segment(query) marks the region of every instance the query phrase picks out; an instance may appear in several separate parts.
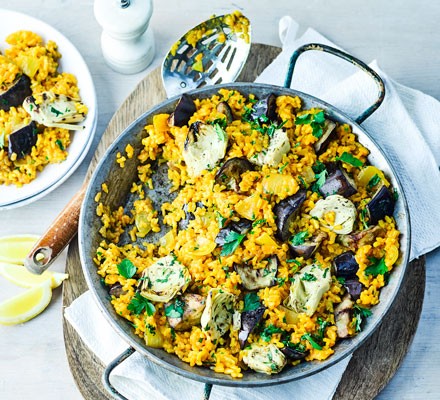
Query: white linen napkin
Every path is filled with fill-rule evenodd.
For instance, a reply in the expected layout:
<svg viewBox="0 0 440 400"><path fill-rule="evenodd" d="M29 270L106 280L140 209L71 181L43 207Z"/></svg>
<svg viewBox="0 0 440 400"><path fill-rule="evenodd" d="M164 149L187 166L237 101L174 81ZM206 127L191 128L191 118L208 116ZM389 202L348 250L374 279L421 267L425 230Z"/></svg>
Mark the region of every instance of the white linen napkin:
<svg viewBox="0 0 440 400"><path fill-rule="evenodd" d="M438 168L440 161L440 137L437 133L440 126L440 102L420 92L395 83L373 62L372 66L385 80L387 93L385 100L379 109L362 124L372 135L385 151L398 172L411 210L411 224L412 239L411 258L417 257L439 246L440 236L437 231L440 221L440 213L432 205L440 204L440 174ZM363 73L357 73L349 64L329 55L318 52L310 52L302 55L298 61L294 76L293 88L310 93L327 101L355 118L374 98L376 89ZM116 368L110 378L113 386L131 400L144 399L201 399L203 391L203 384L177 376L157 366L138 354L134 354ZM240 400L273 398L290 400L293 394L296 399L328 399L332 397L349 361L348 357L334 366L318 374L303 380L266 388L233 388L214 386L211 396L213 400ZM65 311L66 318L103 363L107 364L126 349L127 345L113 330L96 305L90 292L86 292L72 303ZM297 39L298 24L289 17L283 17L280 21L280 36L284 49L277 58L258 78L257 82L271 83L282 86L291 54L300 45L313 41L336 46L311 28Z"/></svg>

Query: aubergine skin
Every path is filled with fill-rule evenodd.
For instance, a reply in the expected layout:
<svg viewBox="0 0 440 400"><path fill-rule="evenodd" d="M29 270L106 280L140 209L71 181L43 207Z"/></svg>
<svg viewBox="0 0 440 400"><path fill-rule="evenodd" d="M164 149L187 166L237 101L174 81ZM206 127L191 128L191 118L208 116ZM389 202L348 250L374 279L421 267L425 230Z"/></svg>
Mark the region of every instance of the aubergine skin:
<svg viewBox="0 0 440 400"><path fill-rule="evenodd" d="M335 273L336 277L341 277L347 279L356 277L356 273L359 268L359 266L352 251L348 251L334 258L333 262L335 269Z"/></svg>
<svg viewBox="0 0 440 400"><path fill-rule="evenodd" d="M286 346L279 350L285 355L285 357L288 359L292 361L301 360L305 358L307 354L307 352L302 352L297 349L290 347Z"/></svg>
<svg viewBox="0 0 440 400"><path fill-rule="evenodd" d="M312 257L312 256L318 249L323 240L327 238L327 234L323 232L319 232L318 234L311 238L311 240L306 240L303 244L297 245L293 245L289 240L288 244L292 254L296 257L302 257L306 260Z"/></svg>
<svg viewBox="0 0 440 400"><path fill-rule="evenodd" d="M17 160L23 158L32 151L32 147L37 143L37 136L38 132L36 124L33 120L30 124L10 134L8 138L9 141L8 154L10 158L14 152L17 156Z"/></svg>
<svg viewBox="0 0 440 400"><path fill-rule="evenodd" d="M342 167L331 165L326 168L329 174L323 185L319 189L320 193L325 197L336 194L347 198L356 193L357 189L354 181L350 178Z"/></svg>
<svg viewBox="0 0 440 400"><path fill-rule="evenodd" d="M254 104L252 108L253 110L250 115L250 120L257 122L258 121L262 123L269 121L273 122L277 121L278 117L276 111L276 97L272 92L270 94L263 98L259 100Z"/></svg>
<svg viewBox="0 0 440 400"><path fill-rule="evenodd" d="M217 172L215 176L215 181L217 184L224 185L228 188L238 192L239 190L239 184L241 180L241 174L247 171L254 171L254 165L250 163L248 159L244 157L235 157L226 161L222 166Z"/></svg>
<svg viewBox="0 0 440 400"><path fill-rule="evenodd" d="M227 102L223 101L217 105L217 106L216 110L221 113L225 115L226 119L226 121L228 124L232 123L233 119L233 115L231 107L229 106Z"/></svg>
<svg viewBox="0 0 440 400"><path fill-rule="evenodd" d="M295 218L301 206L305 200L307 194L306 190L301 190L297 192L297 193L282 200L275 206L273 210L276 217L276 221L277 227L276 237L281 241L285 242L291 237L290 228L291 224Z"/></svg>
<svg viewBox="0 0 440 400"><path fill-rule="evenodd" d="M344 283L343 284L344 287L347 291L353 301L357 301L360 297L361 293L364 288L364 287L359 281L357 277L353 279L346 279Z"/></svg>
<svg viewBox="0 0 440 400"><path fill-rule="evenodd" d="M31 84L30 78L26 74L21 74L15 81L11 87L6 91L0 95L0 110L9 111L11 107L16 107L22 105L25 98L32 95Z"/></svg>
<svg viewBox="0 0 440 400"><path fill-rule="evenodd" d="M368 212L369 217L368 222L369 225L375 225L386 216L392 216L394 212L395 202L393 196L390 191L386 186L382 185L367 205L366 207Z"/></svg>
<svg viewBox="0 0 440 400"><path fill-rule="evenodd" d="M248 337L255 327L261 320L265 311L266 307L262 306L254 310L244 311L241 315L241 327L238 336L241 349L245 347Z"/></svg>
<svg viewBox="0 0 440 400"><path fill-rule="evenodd" d="M218 245L222 246L226 243L226 239L229 235L231 231L233 231L241 235L245 235L251 230L252 226L252 221L243 218L237 221L232 222L225 227L221 229L216 237L215 241Z"/></svg>
<svg viewBox="0 0 440 400"><path fill-rule="evenodd" d="M167 123L171 126L176 126L181 127L187 124L189 120L196 110L196 107L194 102L189 95L183 94L178 102L174 111L170 116Z"/></svg>

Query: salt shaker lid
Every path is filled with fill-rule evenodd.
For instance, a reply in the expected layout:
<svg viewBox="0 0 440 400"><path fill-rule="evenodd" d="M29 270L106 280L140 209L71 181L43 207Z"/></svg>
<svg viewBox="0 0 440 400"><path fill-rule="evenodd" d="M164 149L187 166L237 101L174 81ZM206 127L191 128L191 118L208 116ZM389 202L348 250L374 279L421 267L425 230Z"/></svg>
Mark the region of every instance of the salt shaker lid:
<svg viewBox="0 0 440 400"><path fill-rule="evenodd" d="M94 5L94 10L95 16L98 22L109 35L119 39L129 39L137 37L146 31L153 9L152 0L95 0Z"/></svg>

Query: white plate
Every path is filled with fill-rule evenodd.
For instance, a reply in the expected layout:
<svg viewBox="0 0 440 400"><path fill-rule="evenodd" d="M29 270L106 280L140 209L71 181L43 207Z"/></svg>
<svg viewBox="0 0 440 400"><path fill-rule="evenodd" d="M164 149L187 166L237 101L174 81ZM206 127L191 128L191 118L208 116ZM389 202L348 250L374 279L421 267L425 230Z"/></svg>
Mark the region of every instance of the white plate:
<svg viewBox="0 0 440 400"><path fill-rule="evenodd" d="M68 148L68 156L63 162L56 164L49 164L39 173L34 181L21 187L13 185L0 185L0 210L15 208L32 202L44 196L62 184L76 169L84 159L91 145L97 124L97 103L95 90L92 78L88 68L82 56L71 42L57 30L43 22L27 15L0 8L0 50L9 47L4 40L8 35L18 30L27 30L35 32L43 38L44 42L51 40L58 44L58 51L62 54L58 71L71 73L76 76L82 101L86 104L89 110L87 117L84 123L85 129L81 131L71 131L71 143Z"/></svg>

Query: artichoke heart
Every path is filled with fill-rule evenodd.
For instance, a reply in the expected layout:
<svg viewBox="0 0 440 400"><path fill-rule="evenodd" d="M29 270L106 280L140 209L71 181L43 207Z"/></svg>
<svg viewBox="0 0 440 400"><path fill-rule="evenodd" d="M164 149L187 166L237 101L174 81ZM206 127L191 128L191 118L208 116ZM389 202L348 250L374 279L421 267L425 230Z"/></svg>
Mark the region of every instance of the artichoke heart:
<svg viewBox="0 0 440 400"><path fill-rule="evenodd" d="M214 126L198 121L191 125L187 138L184 145L183 153L183 157L188 169L188 174L192 177L200 176L203 171L214 168L220 160L224 158L228 142L228 137L226 133L218 124Z"/></svg>
<svg viewBox="0 0 440 400"><path fill-rule="evenodd" d="M187 268L178 261L175 256L169 255L160 259L149 267L144 270L141 278L142 284L140 290L140 294L149 300L159 302L168 302L178 294L185 291L191 280L190 274Z"/></svg>
<svg viewBox="0 0 440 400"><path fill-rule="evenodd" d="M352 232L354 223L356 219L356 206L349 200L340 195L331 195L322 200L317 201L314 208L310 211L310 215L319 219L321 225L338 234L348 234ZM333 219L331 220L327 219L325 215L333 214Z"/></svg>
<svg viewBox="0 0 440 400"><path fill-rule="evenodd" d="M289 295L283 303L285 307L297 314L304 313L309 316L312 316L316 310L323 294L329 290L331 282L331 274L328 268L324 270L315 264L305 266L299 273L294 275L294 280L291 286Z"/></svg>
<svg viewBox="0 0 440 400"><path fill-rule="evenodd" d="M22 104L27 113L31 116L32 120L47 127L52 127L70 130L83 130L85 126L75 125L73 124L83 121L85 118L85 114L77 111L77 106L83 106L83 103L76 101L71 98L64 95L59 95L49 91L41 94L42 102L37 104L37 102L34 96L27 96Z"/></svg>
<svg viewBox="0 0 440 400"><path fill-rule="evenodd" d="M269 142L268 148L259 153L256 154L249 160L254 163L261 166L268 165L274 167L281 163L283 156L287 154L290 150L290 143L287 134L284 130L280 129L276 129L273 134Z"/></svg>
<svg viewBox="0 0 440 400"><path fill-rule="evenodd" d="M243 351L243 362L256 372L268 374L268 375L275 374L281 371L286 364L286 359L284 355L275 344L262 345L254 343L249 348Z"/></svg>
<svg viewBox="0 0 440 400"><path fill-rule="evenodd" d="M210 290L206 301L206 305L201 318L201 325L203 330L208 333L212 340L216 340L226 333L231 325L234 312L235 299L235 295L222 289L215 288Z"/></svg>

